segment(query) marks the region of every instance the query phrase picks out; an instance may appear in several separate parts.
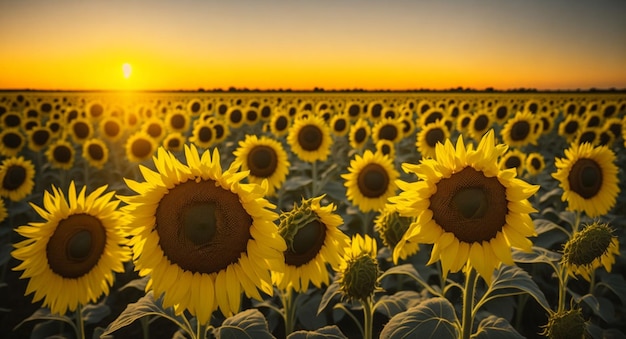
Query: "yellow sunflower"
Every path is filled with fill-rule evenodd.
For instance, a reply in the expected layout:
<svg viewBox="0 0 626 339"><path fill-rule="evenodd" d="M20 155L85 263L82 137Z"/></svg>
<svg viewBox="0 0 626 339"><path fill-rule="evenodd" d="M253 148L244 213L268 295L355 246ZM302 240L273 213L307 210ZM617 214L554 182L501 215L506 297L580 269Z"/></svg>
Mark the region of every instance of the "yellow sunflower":
<svg viewBox="0 0 626 339"><path fill-rule="evenodd" d="M0 131L0 155L7 156L7 157L16 156L23 148L25 144L25 139L22 133L18 128L7 128Z"/></svg>
<svg viewBox="0 0 626 339"><path fill-rule="evenodd" d="M17 128L21 127L23 119L23 115L17 112L8 112L2 115L1 116L0 125L3 129L8 128Z"/></svg>
<svg viewBox="0 0 626 339"><path fill-rule="evenodd" d="M417 134L417 140L416 145L417 149L423 158L432 158L436 156L435 148L438 143L444 143L447 138L451 137L449 131L445 124L445 120L437 120L436 122L430 123L422 128Z"/></svg>
<svg viewBox="0 0 626 339"><path fill-rule="evenodd" d="M97 138L92 138L84 143L82 147L82 154L89 164L91 166L95 168L100 169L106 164L109 158L109 151L107 146L104 141Z"/></svg>
<svg viewBox="0 0 626 339"><path fill-rule="evenodd" d="M565 158L556 158L555 163L557 171L551 175L559 181L563 191L562 200L568 202L568 210L577 211L583 211L592 218L606 214L615 204L619 191L617 174L618 170L615 164L616 157L612 150L604 146L595 147L587 143L581 145L573 144L565 151Z"/></svg>
<svg viewBox="0 0 626 339"><path fill-rule="evenodd" d="M432 107L427 110L420 115L420 121L419 126L425 126L429 124L429 123L433 123L439 120L444 120L447 116L447 112L444 110L439 109L435 107Z"/></svg>
<svg viewBox="0 0 626 339"><path fill-rule="evenodd" d="M48 160L52 165L53 168L63 169L67 170L71 169L74 163L75 153L74 148L71 143L64 139L59 139L52 143L49 147L45 153Z"/></svg>
<svg viewBox="0 0 626 339"><path fill-rule="evenodd" d="M303 200L300 205L296 205L292 210L281 214L278 229L279 233L287 243L287 249L284 253L285 261L284 271L272 271L272 277L277 287L284 291L291 289L297 292L305 292L311 283L318 288L329 284L329 275L325 264L329 264L331 268L337 270L342 256L350 240L339 228L343 223L342 217L334 213L336 206L332 204L321 206L322 195L320 197Z"/></svg>
<svg viewBox="0 0 626 339"><path fill-rule="evenodd" d="M81 144L91 137L93 133L93 128L90 121L84 118L78 118L71 121L69 128L69 133L73 140L77 144Z"/></svg>
<svg viewBox="0 0 626 339"><path fill-rule="evenodd" d="M179 152L183 150L183 147L186 141L186 139L182 134L178 132L173 132L175 133L169 133L163 141L162 144L165 149L172 152Z"/></svg>
<svg viewBox="0 0 626 339"><path fill-rule="evenodd" d="M495 122L499 124L503 124L511 114L511 109L508 103L500 103L493 108L492 113Z"/></svg>
<svg viewBox="0 0 626 339"><path fill-rule="evenodd" d="M129 161L134 162L141 162L150 159L154 155L157 145L154 139L144 131L138 131L127 138L125 146L126 155Z"/></svg>
<svg viewBox="0 0 626 339"><path fill-rule="evenodd" d="M381 274L376 257L377 255L377 245L376 240L368 235L355 234L352 238L349 246L346 248L345 253L340 263L338 273L338 281L342 295L349 300L358 300L362 302L366 302L373 296L374 292L380 289L378 278Z"/></svg>
<svg viewBox="0 0 626 339"><path fill-rule="evenodd" d="M255 135L246 135L245 141L239 141L239 147L232 153L236 157L234 165L241 166L243 171L249 171L248 181L252 183L261 184L264 180L268 180L268 187L267 196L273 196L284 182L289 171L290 164L287 157L287 154L280 143L270 138L263 136L259 138Z"/></svg>
<svg viewBox="0 0 626 339"><path fill-rule="evenodd" d="M242 126L245 120L244 118L244 114L241 108L237 106L232 106L228 111L226 117L228 124L231 128L238 128Z"/></svg>
<svg viewBox="0 0 626 339"><path fill-rule="evenodd" d="M207 323L213 311L219 308L224 315L229 316L239 311L242 290L249 297L261 300L260 290L270 295L273 291L270 270L282 270L286 245L273 222L278 216L270 210L275 207L263 198L266 189L258 185L240 183L248 172L237 172L232 165L226 172L221 169L219 152L214 149L213 156L208 150L200 156L196 147L185 145L186 166L172 154L160 147L154 159L157 172L140 165L145 182L126 179L126 184L138 195L119 197L128 204L124 209L134 253L134 262L141 276L151 275L146 289L152 289L157 298L163 295L163 307L173 306L178 315L187 310L202 323Z"/></svg>
<svg viewBox="0 0 626 339"><path fill-rule="evenodd" d="M396 155L396 145L392 142L388 140L384 139L378 141L375 146L376 148L376 152L388 157L391 159L394 159Z"/></svg>
<svg viewBox="0 0 626 339"><path fill-rule="evenodd" d="M305 118L296 119L287 136L287 141L295 155L302 160L308 162L313 162L318 160L325 161L330 153L330 148L332 141L329 128L322 118L315 115L310 114Z"/></svg>
<svg viewBox="0 0 626 339"><path fill-rule="evenodd" d="M490 130L492 123L491 118L488 112L484 111L478 111L472 115L471 121L468 127L468 131L470 136L475 140L480 140L488 130Z"/></svg>
<svg viewBox="0 0 626 339"><path fill-rule="evenodd" d="M582 125L582 120L578 116L571 114L573 115L567 115L563 121L559 125L559 129L558 131L559 135L565 137L568 142L572 142L575 138L578 132Z"/></svg>
<svg viewBox="0 0 626 339"><path fill-rule="evenodd" d="M37 127L27 132L29 141L28 144L28 148L36 152L40 151L50 144L52 137L52 133L49 128L45 127Z"/></svg>
<svg viewBox="0 0 626 339"><path fill-rule="evenodd" d="M143 123L141 129L143 133L151 138L156 142L160 141L165 137L167 130L164 122L160 119L156 117L152 117ZM139 134L134 134L137 135Z"/></svg>
<svg viewBox="0 0 626 339"><path fill-rule="evenodd" d="M43 307L49 307L52 313L62 315L90 302L96 302L101 295L107 295L114 280L114 272L124 272L123 262L130 260L130 251L125 245L127 241L120 228L120 216L117 208L119 201L112 201L115 192L104 193L106 186L100 187L87 196L85 186L77 193L73 180L69 187L67 199L61 189L52 186L53 193L44 192L44 208L30 204L45 221L17 227L16 231L26 239L16 244L11 256L23 262L12 270L24 271L20 278L30 278L25 294L34 293L33 303L43 299Z"/></svg>
<svg viewBox="0 0 626 339"><path fill-rule="evenodd" d="M26 160L22 156L18 157L12 157L4 159L0 164L0 197L6 197L13 201L20 201L31 193L34 186L35 168L33 164L30 160Z"/></svg>
<svg viewBox="0 0 626 339"><path fill-rule="evenodd" d="M603 265L607 272L611 272L613 264L615 263L615 257L620 255L618 238L613 235L613 231L607 224L599 223L594 223L577 232L572 237L564 246L561 262L566 266L568 274L573 277L580 275L588 281L590 281L592 272Z"/></svg>
<svg viewBox="0 0 626 339"><path fill-rule="evenodd" d="M456 127L457 130L462 133L466 133L468 130L470 126L472 119L472 115L469 113L462 113L457 120Z"/></svg>
<svg viewBox="0 0 626 339"><path fill-rule="evenodd" d="M371 131L370 126L366 119L359 118L354 124L350 126L349 137L350 146L354 149L357 150L363 149L367 142L369 138Z"/></svg>
<svg viewBox="0 0 626 339"><path fill-rule="evenodd" d="M363 212L368 212L372 210L378 210L384 207L388 197L394 195L397 187L395 182L399 175L393 166L393 162L390 158L379 153L373 153L369 150L366 150L362 157L356 154L348 169L349 173L343 174L340 176L346 180L344 184L347 188L346 197Z"/></svg>
<svg viewBox="0 0 626 339"><path fill-rule="evenodd" d="M347 134L349 130L350 124L350 118L343 114L338 114L331 117L330 121L330 125L332 133L337 136L343 136Z"/></svg>
<svg viewBox="0 0 626 339"><path fill-rule="evenodd" d="M386 204L384 208L380 210L379 214L375 220L374 225L374 229L379 235L384 245L393 251L408 229L410 224L414 221L413 218L400 216L395 205L390 204ZM414 254L419 250L419 243L413 243L405 242L403 247L399 251L398 257L401 259L405 259ZM393 263L397 264L397 257Z"/></svg>
<svg viewBox="0 0 626 339"><path fill-rule="evenodd" d="M500 169L515 169L518 176L521 176L525 168L526 154L516 149L509 149L501 158L499 162Z"/></svg>
<svg viewBox="0 0 626 339"><path fill-rule="evenodd" d="M502 136L503 142L511 147L520 147L529 144L536 144L538 134L533 132L533 127L536 121L535 117L528 110L523 112L517 112L514 117L506 122L500 134Z"/></svg>
<svg viewBox="0 0 626 339"><path fill-rule="evenodd" d="M404 136L402 131L403 127L401 123L398 119L392 118L383 118L373 125L372 130L372 138L375 144L379 140L385 139L393 142L397 142Z"/></svg>
<svg viewBox="0 0 626 339"><path fill-rule="evenodd" d="M511 246L527 250L531 249L532 243L527 237L535 235L535 229L529 214L536 211L527 200L540 187L531 185L517 178L515 170L500 170L497 160L507 149L506 145L496 145L492 129L481 140L476 149L466 148L461 135L458 139L455 148L449 139L444 143L436 145L436 159L425 159L419 165L403 164L405 172L416 174L420 180L416 182L397 181L402 193L389 199L396 206L400 215L416 218L394 250L394 261L398 258L405 242L434 244L429 264L441 260L443 273L457 272L467 264L472 267L489 283L494 269L502 263L513 264L510 250Z"/></svg>
<svg viewBox="0 0 626 339"><path fill-rule="evenodd" d="M195 124L190 140L193 143L197 146L203 148L208 148L212 146L215 142L215 132L212 124L207 122L203 121L202 122L198 121L199 123Z"/></svg>
<svg viewBox="0 0 626 339"><path fill-rule="evenodd" d="M203 103L200 99L195 98L190 100L189 101L186 106L187 112L193 116L196 116L200 114L204 110Z"/></svg>
<svg viewBox="0 0 626 339"><path fill-rule="evenodd" d="M104 116L105 111L105 107L104 106L101 102L97 101L92 101L86 105L86 111L87 115L91 120L96 121L100 119Z"/></svg>
<svg viewBox="0 0 626 339"><path fill-rule="evenodd" d="M595 146L598 142L598 138L600 133L601 132L599 128L595 127L587 127L582 129L577 132L575 137L574 142L578 144L588 143Z"/></svg>
<svg viewBox="0 0 626 339"><path fill-rule="evenodd" d="M190 124L190 118L185 111L181 110L172 110L167 113L165 120L165 124L168 130L174 132L178 132L182 133L186 132L189 128Z"/></svg>
<svg viewBox="0 0 626 339"><path fill-rule="evenodd" d="M277 111L272 117L269 123L270 130L276 137L280 137L285 135L288 133L291 122L289 115L281 111Z"/></svg>
<svg viewBox="0 0 626 339"><path fill-rule="evenodd" d="M527 171L530 175L535 176L539 174L544 170L545 166L545 162L544 158L542 154L537 152L532 152L527 155L525 162L525 167Z"/></svg>

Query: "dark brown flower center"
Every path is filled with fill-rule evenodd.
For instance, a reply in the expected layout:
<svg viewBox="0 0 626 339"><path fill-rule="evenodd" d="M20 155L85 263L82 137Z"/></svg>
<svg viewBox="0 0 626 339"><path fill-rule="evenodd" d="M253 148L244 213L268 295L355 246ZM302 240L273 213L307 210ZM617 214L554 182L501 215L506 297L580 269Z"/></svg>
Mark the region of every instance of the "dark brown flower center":
<svg viewBox="0 0 626 339"><path fill-rule="evenodd" d="M508 115L508 110L506 106L501 106L496 109L495 115L498 120L501 120L507 117Z"/></svg>
<svg viewBox="0 0 626 339"><path fill-rule="evenodd" d="M429 147L433 148L435 147L437 143L443 143L445 138L445 134L443 130L440 128L434 128L427 131L425 139Z"/></svg>
<svg viewBox="0 0 626 339"><path fill-rule="evenodd" d="M26 179L27 173L26 169L22 166L18 165L10 165L6 170L6 172L2 182L2 187L8 191L12 191L16 190L22 186Z"/></svg>
<svg viewBox="0 0 626 339"><path fill-rule="evenodd" d="M31 140L35 143L34 144L38 146L42 146L46 144L50 139L50 133L48 130L44 129L40 129L33 132Z"/></svg>
<svg viewBox="0 0 626 339"><path fill-rule="evenodd" d="M521 141L526 139L530 133L531 127L528 121L518 121L513 124L511 129L510 136L513 141Z"/></svg>
<svg viewBox="0 0 626 339"><path fill-rule="evenodd" d="M171 138L173 139L169 139L168 142L167 147L170 149L177 149L180 145L180 140L176 138Z"/></svg>
<svg viewBox="0 0 626 339"><path fill-rule="evenodd" d="M237 109L235 109L230 113L229 118L232 123L237 124L242 121L243 117L241 110Z"/></svg>
<svg viewBox="0 0 626 339"><path fill-rule="evenodd" d="M22 136L17 133L9 132L5 134L4 133L2 140L3 145L10 149L14 149L18 148L22 144L23 140Z"/></svg>
<svg viewBox="0 0 626 339"><path fill-rule="evenodd" d="M512 155L507 158L506 159L505 164L505 168L519 168L521 165L521 160L518 156L514 155Z"/></svg>
<svg viewBox="0 0 626 339"><path fill-rule="evenodd" d="M161 200L156 210L156 230L159 236L159 244L165 255L171 262L188 271L208 274L222 270L238 260L242 253L246 252L248 242L251 238L250 229L253 221L240 202L238 195L222 188L212 180L206 180L198 182L191 180L173 187Z"/></svg>
<svg viewBox="0 0 626 339"><path fill-rule="evenodd" d="M104 133L110 137L114 137L118 135L120 131L120 125L116 122L112 121L108 121L104 123Z"/></svg>
<svg viewBox="0 0 626 339"><path fill-rule="evenodd" d="M438 111L436 111L431 113L430 113L426 119L425 120L425 125L428 125L429 123L433 123L443 118L443 113Z"/></svg>
<svg viewBox="0 0 626 339"><path fill-rule="evenodd" d="M90 134L90 130L89 126L86 122L82 121L78 121L73 124L73 130L76 137L78 139L82 140L87 138Z"/></svg>
<svg viewBox="0 0 626 339"><path fill-rule="evenodd" d="M213 131L214 129L216 139L220 139L224 136L225 130L223 125L221 124L217 124L213 125Z"/></svg>
<svg viewBox="0 0 626 339"><path fill-rule="evenodd" d="M198 135L198 139L202 142L206 142L204 143L211 141L211 140L213 136L213 130L208 126L202 126L199 130Z"/></svg>
<svg viewBox="0 0 626 339"><path fill-rule="evenodd" d="M258 118L258 112L255 110L251 109L246 112L246 119L247 121L253 123L251 122L256 122Z"/></svg>
<svg viewBox="0 0 626 339"><path fill-rule="evenodd" d="M298 134L298 143L303 150L308 151L315 151L319 149L322 144L323 140L323 133L321 129L317 126L312 124L307 124L301 128Z"/></svg>
<svg viewBox="0 0 626 339"><path fill-rule="evenodd" d="M581 158L573 165L568 176L568 180L571 190L575 192L585 199L589 199L597 195L597 194L601 189L603 181L603 175L602 170L596 161L586 158Z"/></svg>
<svg viewBox="0 0 626 339"><path fill-rule="evenodd" d="M100 219L88 214L83 213L79 214L74 214L60 221L48 242L46 249L48 264L51 270L57 274L65 278L74 279L78 278L90 272L98 263L104 251L107 237L105 229Z"/></svg>
<svg viewBox="0 0 626 339"><path fill-rule="evenodd" d="M65 145L58 145L53 149L53 153L52 153L54 160L60 163L68 163L71 161L72 157L72 150L68 147Z"/></svg>
<svg viewBox="0 0 626 339"><path fill-rule="evenodd" d="M367 135L365 128L361 127L357 129L356 133L355 131L355 136L354 138L357 144L358 144L362 143L365 139Z"/></svg>
<svg viewBox="0 0 626 339"><path fill-rule="evenodd" d="M594 144L597 136L595 132L596 131L590 130L589 131L585 131L581 133L578 142L580 144L587 143Z"/></svg>
<svg viewBox="0 0 626 339"><path fill-rule="evenodd" d="M250 171L251 175L262 178L266 178L271 176L274 174L278 164L278 156L273 148L265 145L257 145L252 148L248 154L247 159L247 165Z"/></svg>
<svg viewBox="0 0 626 339"><path fill-rule="evenodd" d="M488 127L489 119L485 114L481 114L475 119L474 124L474 129L477 131L482 131L486 129Z"/></svg>
<svg viewBox="0 0 626 339"><path fill-rule="evenodd" d="M288 124L288 120L287 117L283 116L279 116L276 120L275 122L275 126L276 130L281 131L285 130L286 129Z"/></svg>
<svg viewBox="0 0 626 339"><path fill-rule="evenodd" d="M306 264L317 256L324 243L326 235L326 228L324 224L317 220L313 220L298 230L298 231L294 236L292 242L292 247L285 251L285 263L294 266L300 266Z"/></svg>
<svg viewBox="0 0 626 339"><path fill-rule="evenodd" d="M542 169L541 168L542 165L541 162L538 158L532 158L530 163L532 167L536 170Z"/></svg>
<svg viewBox="0 0 626 339"><path fill-rule="evenodd" d="M385 124L380 128L379 133L379 139L384 139L394 141L398 136L398 130L396 126L392 124Z"/></svg>
<svg viewBox="0 0 626 339"><path fill-rule="evenodd" d="M430 197L430 209L433 213L433 219L447 232L451 232L461 241L468 243L487 241L495 237L506 223L505 217L508 213L506 193L506 189L496 177L485 177L482 171L478 171L469 166L461 171L453 174L448 178L441 179L437 185L437 192Z"/></svg>
<svg viewBox="0 0 626 339"><path fill-rule="evenodd" d="M90 107L90 115L95 118L99 117L104 113L104 109L102 105L98 104L95 104Z"/></svg>
<svg viewBox="0 0 626 339"><path fill-rule="evenodd" d="M4 119L5 125L7 127L18 127L21 123L21 117L15 114L7 114Z"/></svg>
<svg viewBox="0 0 626 339"><path fill-rule="evenodd" d="M362 195L368 198L376 198L384 194L387 190L389 185L390 179L388 174L384 167L376 163L370 163L363 167L357 176L357 185Z"/></svg>
<svg viewBox="0 0 626 339"><path fill-rule="evenodd" d="M97 144L91 144L87 147L88 153L90 158L97 161L102 160L104 156L104 151L101 145Z"/></svg>
<svg viewBox="0 0 626 339"><path fill-rule="evenodd" d="M573 120L567 123L564 129L565 132L569 135L569 134L573 134L578 130L579 124L577 121Z"/></svg>
<svg viewBox="0 0 626 339"><path fill-rule="evenodd" d="M170 121L171 127L177 130L178 130L182 129L185 125L186 121L185 117L181 114L176 114L171 117Z"/></svg>
<svg viewBox="0 0 626 339"><path fill-rule="evenodd" d="M134 140L131 145L131 151L134 156L140 159L144 159L148 157L149 155L153 153L153 146L151 142L150 141L143 138L139 138L139 139Z"/></svg>
<svg viewBox="0 0 626 339"><path fill-rule="evenodd" d="M341 119L337 119L334 124L334 130L338 132L341 132L345 130L347 126L346 120L342 118Z"/></svg>

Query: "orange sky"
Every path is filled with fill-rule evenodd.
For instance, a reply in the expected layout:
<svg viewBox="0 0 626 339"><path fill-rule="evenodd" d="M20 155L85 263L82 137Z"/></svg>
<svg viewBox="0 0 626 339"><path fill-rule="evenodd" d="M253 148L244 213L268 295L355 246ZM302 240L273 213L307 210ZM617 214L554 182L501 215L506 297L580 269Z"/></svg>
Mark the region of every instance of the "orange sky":
<svg viewBox="0 0 626 339"><path fill-rule="evenodd" d="M390 89L473 87L560 89L626 87L626 24L623 19L626 1L602 1L603 7L592 4L571 4L567 1L457 1L442 3L435 1L239 1L219 2L194 0L172 1L59 1L25 0L0 2L0 89L123 90L131 89L152 90L205 89L234 87L311 89L316 86L331 89L347 88ZM133 70L130 78L125 79L122 70L123 63L129 63Z"/></svg>

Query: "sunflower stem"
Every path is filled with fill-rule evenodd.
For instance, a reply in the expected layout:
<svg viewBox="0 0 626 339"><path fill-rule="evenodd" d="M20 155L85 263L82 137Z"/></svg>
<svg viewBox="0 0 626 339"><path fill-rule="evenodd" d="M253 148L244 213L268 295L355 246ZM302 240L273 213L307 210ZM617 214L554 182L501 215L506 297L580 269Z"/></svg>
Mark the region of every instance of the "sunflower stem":
<svg viewBox="0 0 626 339"><path fill-rule="evenodd" d="M370 339L372 338L373 326L373 303L371 295L370 297L363 301L362 302L364 309L364 323L363 327L364 331L364 339Z"/></svg>
<svg viewBox="0 0 626 339"><path fill-rule="evenodd" d="M590 279L589 294L593 294L593 291L595 287L596 279L596 269L592 269L590 273Z"/></svg>
<svg viewBox="0 0 626 339"><path fill-rule="evenodd" d="M284 306L283 315L285 323L285 337L292 333L295 327L295 299L297 295L292 288L288 288L288 290L282 292L283 298L283 308Z"/></svg>
<svg viewBox="0 0 626 339"><path fill-rule="evenodd" d="M197 320L197 328L196 339L205 339L206 337L207 328L207 324L201 322Z"/></svg>
<svg viewBox="0 0 626 339"><path fill-rule="evenodd" d="M82 339L86 339L84 327L84 322L82 314L82 306L79 302L76 312L76 324L77 338Z"/></svg>
<svg viewBox="0 0 626 339"><path fill-rule="evenodd" d="M318 176L317 160L316 160L312 162L312 180L311 184L312 190L312 196L310 197L317 197L318 193L318 189L319 189L317 184Z"/></svg>
<svg viewBox="0 0 626 339"><path fill-rule="evenodd" d="M472 266L468 264L466 279L463 297L463 301L461 331L461 339L469 339L471 335L472 331L473 321L473 308L477 274L475 270Z"/></svg>
<svg viewBox="0 0 626 339"><path fill-rule="evenodd" d="M141 317L140 320L140 322L142 330L142 334L144 339L148 339L150 338L149 331L149 318L147 317Z"/></svg>

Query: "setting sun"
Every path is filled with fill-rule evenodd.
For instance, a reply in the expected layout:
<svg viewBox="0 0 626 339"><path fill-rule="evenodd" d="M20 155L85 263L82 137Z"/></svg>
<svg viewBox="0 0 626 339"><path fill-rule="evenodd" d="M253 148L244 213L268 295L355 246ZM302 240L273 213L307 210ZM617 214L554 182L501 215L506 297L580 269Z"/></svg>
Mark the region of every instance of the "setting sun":
<svg viewBox="0 0 626 339"><path fill-rule="evenodd" d="M132 71L132 68L130 64L128 63L124 63L122 66L122 67L124 78L128 79L131 75Z"/></svg>

